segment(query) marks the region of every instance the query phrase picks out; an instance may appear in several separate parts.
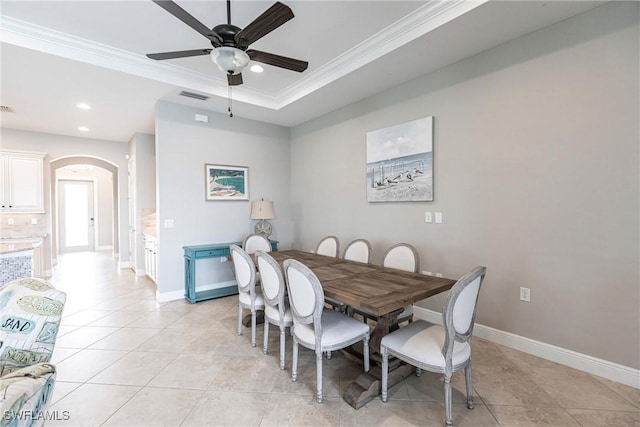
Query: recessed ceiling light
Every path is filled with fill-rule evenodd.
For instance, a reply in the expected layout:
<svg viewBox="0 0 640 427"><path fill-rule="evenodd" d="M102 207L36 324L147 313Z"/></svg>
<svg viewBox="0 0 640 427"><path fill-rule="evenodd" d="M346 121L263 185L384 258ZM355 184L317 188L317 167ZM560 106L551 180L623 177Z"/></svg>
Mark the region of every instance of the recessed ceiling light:
<svg viewBox="0 0 640 427"><path fill-rule="evenodd" d="M79 103L75 106L79 109L84 110L90 110L91 108L91 106L89 104L85 103Z"/></svg>
<svg viewBox="0 0 640 427"><path fill-rule="evenodd" d="M256 73L260 73L264 71L264 68L262 66L255 64L250 67L250 70Z"/></svg>
<svg viewBox="0 0 640 427"><path fill-rule="evenodd" d="M86 126L80 126L79 125L78 130L84 132L88 132L90 129Z"/></svg>

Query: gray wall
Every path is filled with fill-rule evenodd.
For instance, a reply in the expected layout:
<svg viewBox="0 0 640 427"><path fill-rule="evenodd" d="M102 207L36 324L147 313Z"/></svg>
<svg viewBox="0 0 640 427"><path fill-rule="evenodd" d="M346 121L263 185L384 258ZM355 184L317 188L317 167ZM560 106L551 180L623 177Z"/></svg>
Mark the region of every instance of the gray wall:
<svg viewBox="0 0 640 427"><path fill-rule="evenodd" d="M293 129L291 145L292 206L297 248L312 249L322 235L336 234L344 244L354 238L369 238L374 248L374 262L378 263L386 246L402 241L414 244L420 252L423 269L457 278L477 263L489 268L479 304L478 323L634 368L639 368L639 142L638 138L639 84L638 3L612 3L513 41ZM434 115L435 201L431 203L367 204L365 190L365 135L368 131L430 115ZM443 212L444 224L425 224L424 211ZM519 286L531 287L531 303L519 302ZM420 304L434 310L442 310L442 297Z"/></svg>
<svg viewBox="0 0 640 427"><path fill-rule="evenodd" d="M249 166L249 192L250 200L266 199L274 202L276 217L272 222L273 228L272 238L281 241L281 247L291 246L293 230L290 205L289 130L286 128L181 106L161 101L156 106L156 163L158 231L159 244L158 263L158 291L163 300L163 294L180 295L184 288L183 246L240 241L253 231L254 221L250 221L250 201L205 201L205 164ZM195 122L194 117L196 113L209 115L209 123ZM217 280L233 280L229 265ZM174 228L163 228L166 219L174 220Z"/></svg>
<svg viewBox="0 0 640 427"><path fill-rule="evenodd" d="M137 271L144 271L144 243L142 234L143 230L142 220L143 216L151 212L155 212L156 208L155 145L155 135L136 133L129 143L129 155L133 158L135 162L133 166L135 175L135 200L133 200L135 211L134 226L136 239L135 246L137 253L135 259L136 266L131 266Z"/></svg>

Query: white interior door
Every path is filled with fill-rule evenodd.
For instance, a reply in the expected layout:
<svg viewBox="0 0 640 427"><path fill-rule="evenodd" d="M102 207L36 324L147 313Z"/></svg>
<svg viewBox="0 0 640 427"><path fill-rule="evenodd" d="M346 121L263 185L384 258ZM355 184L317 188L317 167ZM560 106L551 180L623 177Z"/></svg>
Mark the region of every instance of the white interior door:
<svg viewBox="0 0 640 427"><path fill-rule="evenodd" d="M58 180L59 196L59 205L58 219L59 229L58 233L59 239L59 252L90 251L95 251L94 196L94 186L92 181L70 180Z"/></svg>

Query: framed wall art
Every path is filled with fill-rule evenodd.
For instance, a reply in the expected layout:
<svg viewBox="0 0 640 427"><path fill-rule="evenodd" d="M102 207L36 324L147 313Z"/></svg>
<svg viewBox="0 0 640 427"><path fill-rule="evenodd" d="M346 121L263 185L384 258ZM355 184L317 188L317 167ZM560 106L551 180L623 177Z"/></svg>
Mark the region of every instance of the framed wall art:
<svg viewBox="0 0 640 427"><path fill-rule="evenodd" d="M433 201L433 115L404 123L368 132L366 136L366 168L367 202L426 202Z"/></svg>
<svg viewBox="0 0 640 427"><path fill-rule="evenodd" d="M206 201L229 200L249 200L249 186L248 167L211 164L205 164L205 177Z"/></svg>

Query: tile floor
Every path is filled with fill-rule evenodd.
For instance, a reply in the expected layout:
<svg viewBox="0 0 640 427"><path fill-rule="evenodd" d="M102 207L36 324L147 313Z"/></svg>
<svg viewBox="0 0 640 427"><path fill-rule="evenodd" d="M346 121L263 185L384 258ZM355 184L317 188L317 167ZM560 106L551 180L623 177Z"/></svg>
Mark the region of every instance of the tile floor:
<svg viewBox="0 0 640 427"><path fill-rule="evenodd" d="M50 409L69 419L48 421L46 426L186 426L233 425L246 426L319 425L352 426L435 426L444 424L442 377L424 372L422 377L410 377L390 391L390 401L384 405L378 398L357 411L344 402L341 396L347 385L359 375L361 367L337 354L330 360L324 360L324 404L315 403L315 363L311 351L301 349L299 380L294 384L290 379L290 349L285 372L278 369L278 332L271 327L269 353L263 356L261 346L250 347L248 330L240 337L236 335L237 296L191 304L183 300L160 304L155 301L155 285L147 278L135 277L130 269L119 270L108 253L71 253L60 258L51 282L69 294L53 360L59 371ZM640 391L476 338L473 343L475 410L468 410L464 402L464 379L462 374L454 375L453 409L455 426L521 426L540 425L563 426L640 426ZM257 340L263 339L260 327Z"/></svg>

